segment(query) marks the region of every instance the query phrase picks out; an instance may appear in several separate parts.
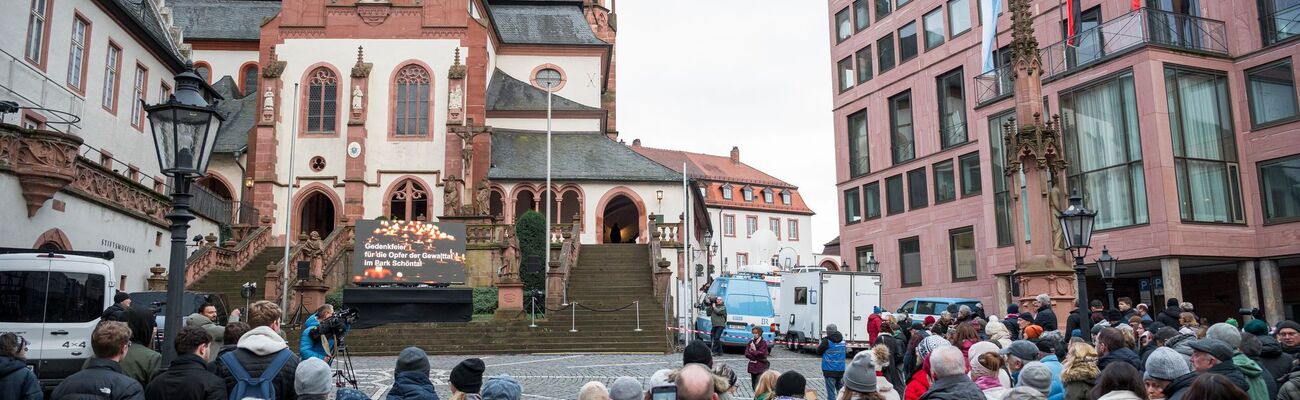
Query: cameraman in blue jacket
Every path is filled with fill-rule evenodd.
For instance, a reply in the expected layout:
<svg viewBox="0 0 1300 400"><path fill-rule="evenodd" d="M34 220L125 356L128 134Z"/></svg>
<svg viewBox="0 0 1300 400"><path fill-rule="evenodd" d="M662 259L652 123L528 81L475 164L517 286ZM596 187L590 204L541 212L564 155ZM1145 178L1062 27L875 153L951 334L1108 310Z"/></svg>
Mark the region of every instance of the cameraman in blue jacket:
<svg viewBox="0 0 1300 400"><path fill-rule="evenodd" d="M324 304L304 322L304 329L300 338L300 354L303 359L312 358L318 358L328 363L332 363L333 357L333 351L337 337L343 335L349 327L340 321L334 319L334 307L329 304Z"/></svg>

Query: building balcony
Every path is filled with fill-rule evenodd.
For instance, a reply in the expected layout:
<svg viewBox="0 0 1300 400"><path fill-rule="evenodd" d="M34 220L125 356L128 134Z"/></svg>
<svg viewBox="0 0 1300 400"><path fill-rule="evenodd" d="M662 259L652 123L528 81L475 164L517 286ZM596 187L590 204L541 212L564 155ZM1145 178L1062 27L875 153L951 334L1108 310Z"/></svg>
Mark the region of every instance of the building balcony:
<svg viewBox="0 0 1300 400"><path fill-rule="evenodd" d="M1080 32L1070 40L1059 41L1040 49L1042 68L1042 78L1045 83L1072 73L1110 60L1148 46L1154 46L1217 57L1229 57L1225 22L1171 12L1142 8L1106 22L1094 28ZM976 103L981 105L997 101L1012 95L1014 73L1010 65L1004 65L975 77Z"/></svg>
<svg viewBox="0 0 1300 400"><path fill-rule="evenodd" d="M1263 32L1264 40L1266 46L1280 42L1295 36L1300 35L1300 3L1272 13L1267 13L1261 16L1261 28Z"/></svg>
<svg viewBox="0 0 1300 400"><path fill-rule="evenodd" d="M11 100L46 119L47 129L63 133L77 134L82 124L80 118L83 114L85 99L81 96L68 89L65 85L50 78L43 72L34 68L24 60L0 49L0 90L0 100ZM21 119L15 124L22 125Z"/></svg>

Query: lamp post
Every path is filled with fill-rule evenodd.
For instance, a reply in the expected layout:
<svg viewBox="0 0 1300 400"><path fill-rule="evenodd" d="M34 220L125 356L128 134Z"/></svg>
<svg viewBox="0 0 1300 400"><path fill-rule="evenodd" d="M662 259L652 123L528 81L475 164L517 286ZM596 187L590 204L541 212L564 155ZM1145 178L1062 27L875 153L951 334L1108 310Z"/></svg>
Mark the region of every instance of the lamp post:
<svg viewBox="0 0 1300 400"><path fill-rule="evenodd" d="M658 214L662 214L662 201L664 197L664 191L662 190L657 190L656 192L657 208L657 212Z"/></svg>
<svg viewBox="0 0 1300 400"><path fill-rule="evenodd" d="M1115 301L1113 284L1116 274L1116 269L1117 259L1113 257L1109 254L1108 248L1104 246L1101 256L1095 260L1105 282L1110 308L1117 308Z"/></svg>
<svg viewBox="0 0 1300 400"><path fill-rule="evenodd" d="M879 273L879 262L875 259L874 254L869 256L869 260L865 262L863 266L866 270L864 272L876 274Z"/></svg>
<svg viewBox="0 0 1300 400"><path fill-rule="evenodd" d="M149 119L161 171L174 179L172 197L173 211L165 216L170 221L171 245L167 289L167 308L165 317L163 353L162 365L167 366L176 356L174 344L178 332L182 325L182 308L186 274L185 269L187 230L194 217L189 211L191 195L189 191L193 179L205 174L215 140L223 119L205 99L202 92L203 80L191 69L175 76L176 90L165 103L144 107Z"/></svg>
<svg viewBox="0 0 1300 400"><path fill-rule="evenodd" d="M550 264L552 225L552 209L554 201L554 193L551 186L552 162L552 95L556 88L562 81L558 71L548 69L538 72L536 78L537 84L543 87L547 94L546 123L546 179L543 199L546 203L545 244L545 264L548 271Z"/></svg>
<svg viewBox="0 0 1300 400"><path fill-rule="evenodd" d="M1074 191L1070 197L1068 208L1059 212L1058 217L1063 234L1065 247L1070 251L1075 260L1075 268L1078 294L1077 305L1081 332L1090 332L1090 319L1087 305L1088 301L1086 291L1086 267L1084 260L1090 245L1094 219L1097 213L1084 207L1078 192Z"/></svg>

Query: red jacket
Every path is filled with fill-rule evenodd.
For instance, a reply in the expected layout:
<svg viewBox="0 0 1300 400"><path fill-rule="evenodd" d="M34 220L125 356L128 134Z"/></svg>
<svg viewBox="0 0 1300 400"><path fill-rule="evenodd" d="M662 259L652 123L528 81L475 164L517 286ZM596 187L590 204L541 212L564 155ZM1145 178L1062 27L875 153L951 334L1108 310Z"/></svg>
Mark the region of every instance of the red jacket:
<svg viewBox="0 0 1300 400"><path fill-rule="evenodd" d="M868 318L867 326L868 334L869 341L870 345L874 346L876 338L880 331L882 323L882 319L879 314L871 314Z"/></svg>
<svg viewBox="0 0 1300 400"><path fill-rule="evenodd" d="M919 400L928 390L931 384L930 379L924 367L915 373L906 387L903 399L906 400Z"/></svg>
<svg viewBox="0 0 1300 400"><path fill-rule="evenodd" d="M747 372L751 374L760 374L766 371L770 368L770 363L767 359L769 355L771 344L760 337L755 340L751 340L746 347L745 356L749 361L747 368Z"/></svg>

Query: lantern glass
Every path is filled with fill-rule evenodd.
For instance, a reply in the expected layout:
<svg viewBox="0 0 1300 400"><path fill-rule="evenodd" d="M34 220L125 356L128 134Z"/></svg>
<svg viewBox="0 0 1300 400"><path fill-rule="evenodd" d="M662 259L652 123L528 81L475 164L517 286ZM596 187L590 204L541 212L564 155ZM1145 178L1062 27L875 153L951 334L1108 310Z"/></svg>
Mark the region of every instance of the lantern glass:
<svg viewBox="0 0 1300 400"><path fill-rule="evenodd" d="M1058 215L1062 230L1065 248L1073 250L1090 248L1090 241L1096 213L1085 208L1082 204L1082 200L1076 192L1069 200L1069 207Z"/></svg>
<svg viewBox="0 0 1300 400"><path fill-rule="evenodd" d="M1118 260L1110 255L1108 249L1104 247L1101 256L1096 261L1102 277L1106 279L1114 279L1117 272L1116 268Z"/></svg>
<svg viewBox="0 0 1300 400"><path fill-rule="evenodd" d="M213 109L170 103L147 108L149 118L157 150L161 171L172 176L200 176L206 172L209 159L222 119Z"/></svg>
<svg viewBox="0 0 1300 400"><path fill-rule="evenodd" d="M874 255L870 255L868 260L865 264L866 272L871 273L878 273L879 263L875 258Z"/></svg>

